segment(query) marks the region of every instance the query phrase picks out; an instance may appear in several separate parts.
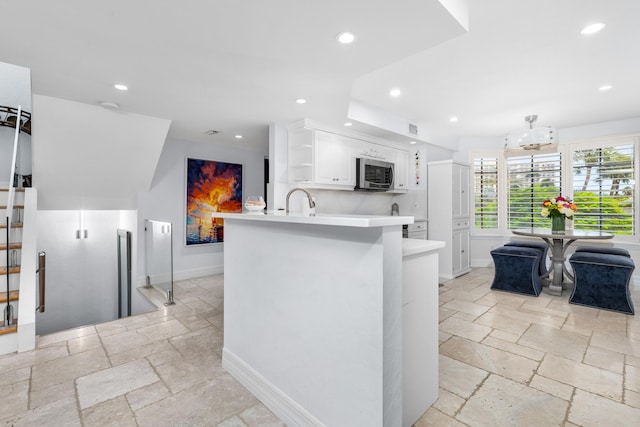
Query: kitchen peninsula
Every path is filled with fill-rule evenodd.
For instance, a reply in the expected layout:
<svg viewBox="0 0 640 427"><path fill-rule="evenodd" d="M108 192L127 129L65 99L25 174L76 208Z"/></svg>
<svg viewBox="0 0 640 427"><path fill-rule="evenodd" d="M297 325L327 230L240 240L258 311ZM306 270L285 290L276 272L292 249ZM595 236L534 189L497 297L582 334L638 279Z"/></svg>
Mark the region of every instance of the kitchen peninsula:
<svg viewBox="0 0 640 427"><path fill-rule="evenodd" d="M438 398L437 297L437 250L445 245L441 242L402 239L402 224L413 223L413 217L388 216L261 214L215 214L225 219L224 302L224 335L223 366L287 424L317 426L328 425L409 426Z"/></svg>

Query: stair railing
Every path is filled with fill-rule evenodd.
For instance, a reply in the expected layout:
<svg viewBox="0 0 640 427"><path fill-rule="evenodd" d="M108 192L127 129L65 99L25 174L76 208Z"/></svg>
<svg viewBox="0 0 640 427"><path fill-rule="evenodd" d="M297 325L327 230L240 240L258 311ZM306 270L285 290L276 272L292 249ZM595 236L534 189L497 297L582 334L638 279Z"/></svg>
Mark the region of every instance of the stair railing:
<svg viewBox="0 0 640 427"><path fill-rule="evenodd" d="M4 323L5 327L11 326L13 319L13 308L10 302L10 253L9 249L10 241L11 222L14 205L15 191L14 186L18 147L19 136L22 113L21 106L18 106L18 111L16 119L15 135L14 139L12 159L11 164L9 182L8 196L6 212L6 242L7 246L6 257L6 286L7 304L4 313Z"/></svg>

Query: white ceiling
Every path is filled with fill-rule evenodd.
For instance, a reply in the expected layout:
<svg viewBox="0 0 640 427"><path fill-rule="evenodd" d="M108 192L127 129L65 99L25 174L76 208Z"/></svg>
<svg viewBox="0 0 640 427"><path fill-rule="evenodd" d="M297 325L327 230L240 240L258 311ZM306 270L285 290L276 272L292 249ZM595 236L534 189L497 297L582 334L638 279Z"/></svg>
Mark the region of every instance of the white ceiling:
<svg viewBox="0 0 640 427"><path fill-rule="evenodd" d="M54 2L42 0L5 3L2 11L5 40L0 47L0 61L31 68L33 93L96 105L101 101L117 102L124 111L172 120L170 137L267 150L267 124L278 121L290 122L305 117L339 127L345 120L350 100L356 100L419 124L436 143L446 143L462 136L499 136L525 125L524 115L539 114L539 123L560 128L640 116L640 79L636 76L640 63L640 3L636 0L535 0L469 0L469 32L465 31L437 0L186 0L93 2L65 0ZM600 34L585 37L578 34L583 26L596 20L608 24ZM334 35L346 30L356 33L357 41L349 46L338 45ZM130 91L120 93L111 87L117 82L128 84ZM389 88L398 86L404 94L398 98L389 98ZM599 85L613 84L611 91L598 92ZM214 137L204 134L210 128L222 132ZM466 0L442 0L446 4L461 4ZM294 103L295 98L307 98L305 106ZM245 135L240 143L234 139L235 133ZM449 123L450 116L460 117L458 123Z"/></svg>

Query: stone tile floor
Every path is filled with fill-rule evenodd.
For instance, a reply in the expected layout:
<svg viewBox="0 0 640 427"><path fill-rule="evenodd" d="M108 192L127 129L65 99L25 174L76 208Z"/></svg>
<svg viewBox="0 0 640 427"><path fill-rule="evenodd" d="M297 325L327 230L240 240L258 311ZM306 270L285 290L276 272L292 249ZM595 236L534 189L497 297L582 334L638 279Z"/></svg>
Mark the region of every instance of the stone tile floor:
<svg viewBox="0 0 640 427"><path fill-rule="evenodd" d="M415 426L615 426L640 425L640 316L631 316L568 304L569 293L557 298L544 293L537 298L489 290L493 270L484 268L448 282L440 290L440 397ZM215 275L175 283L176 305L153 312L98 325L79 328L39 337L36 351L0 356L0 426L215 426L234 427L283 425L272 413L221 368L223 317L223 275ZM640 292L634 287L633 296L636 307L640 307Z"/></svg>

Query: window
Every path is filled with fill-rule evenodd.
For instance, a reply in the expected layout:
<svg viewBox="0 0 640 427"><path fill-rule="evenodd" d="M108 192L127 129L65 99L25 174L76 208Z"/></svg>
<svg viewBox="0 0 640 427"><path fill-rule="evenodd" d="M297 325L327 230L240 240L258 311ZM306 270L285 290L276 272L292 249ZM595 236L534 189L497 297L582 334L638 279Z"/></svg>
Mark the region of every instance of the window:
<svg viewBox="0 0 640 427"><path fill-rule="evenodd" d="M637 195L636 169L640 163L640 134L572 142L541 150L483 150L469 153L473 165L474 205L472 222L474 233L481 235L499 234L510 235L509 230L520 228L551 228L550 219L541 215L542 201L560 195L571 197L578 209L569 225L574 229L614 233L618 241L640 241L637 225L640 208L636 199Z"/></svg>
<svg viewBox="0 0 640 427"><path fill-rule="evenodd" d="M579 209L574 218L576 228L599 231L604 231L620 235L634 235L635 190L634 143L629 143L586 149L576 149L572 152L573 166L573 199Z"/></svg>
<svg viewBox="0 0 640 427"><path fill-rule="evenodd" d="M498 161L497 157L489 157L487 158L478 158L474 159L474 182L475 226L476 229L498 229Z"/></svg>
<svg viewBox="0 0 640 427"><path fill-rule="evenodd" d="M548 226L549 221L540 214L542 201L549 198L562 194L561 153L538 153L506 158L508 192L507 190L507 205L508 229L520 228L543 227Z"/></svg>

